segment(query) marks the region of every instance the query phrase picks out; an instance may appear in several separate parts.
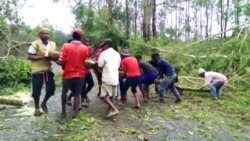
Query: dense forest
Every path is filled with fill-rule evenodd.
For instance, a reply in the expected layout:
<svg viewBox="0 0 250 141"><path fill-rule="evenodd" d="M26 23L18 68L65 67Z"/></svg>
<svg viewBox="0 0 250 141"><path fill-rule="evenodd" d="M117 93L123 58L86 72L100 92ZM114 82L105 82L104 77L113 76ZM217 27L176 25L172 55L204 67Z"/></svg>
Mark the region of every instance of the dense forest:
<svg viewBox="0 0 250 141"><path fill-rule="evenodd" d="M202 66L207 69L241 75L249 71L249 58L247 54L249 53L250 15L250 5L249 0L153 0L125 0L121 1L115 0L56 0L50 2L57 3L62 3L71 8L72 12L75 17L75 26L80 27L84 30L84 35L90 38L92 46L96 47L103 38L111 38L114 42L114 48L128 48L135 54L141 53L145 54L145 59L153 51L157 51L163 54L178 67L180 67L184 74L191 74L190 70L186 65L191 63L194 71L198 66ZM5 0L0 2L0 42L1 50L0 55L2 60L16 56L25 57L27 49L31 41L37 37L36 33L39 26L45 26L51 29L51 39L56 41L59 48L69 37L67 34L62 32L51 25L48 20L45 20L34 29L30 28L27 23L24 23L18 12L26 3L24 0ZM180 59L176 60L177 55ZM9 77L4 74L1 76Z"/></svg>

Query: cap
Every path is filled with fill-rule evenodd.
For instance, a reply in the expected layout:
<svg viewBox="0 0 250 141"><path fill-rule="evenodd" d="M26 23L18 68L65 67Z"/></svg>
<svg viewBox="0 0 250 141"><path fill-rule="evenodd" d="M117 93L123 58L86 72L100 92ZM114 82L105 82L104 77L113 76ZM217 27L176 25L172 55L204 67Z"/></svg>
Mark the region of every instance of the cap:
<svg viewBox="0 0 250 141"><path fill-rule="evenodd" d="M106 40L105 38L99 46L100 47L101 47L106 44L110 44L111 45L112 44L112 40L108 38Z"/></svg>
<svg viewBox="0 0 250 141"><path fill-rule="evenodd" d="M43 31L49 31L49 29L44 27L40 27L42 28L39 28L38 33L39 34Z"/></svg>
<svg viewBox="0 0 250 141"><path fill-rule="evenodd" d="M131 54L128 49L124 49L120 51L120 54L123 56L131 56Z"/></svg>
<svg viewBox="0 0 250 141"><path fill-rule="evenodd" d="M79 28L73 28L72 32L73 33L71 34L76 33L81 36L83 35L83 34L82 30Z"/></svg>
<svg viewBox="0 0 250 141"><path fill-rule="evenodd" d="M200 68L198 72L199 72L199 74L205 73L206 72L205 69L201 68Z"/></svg>

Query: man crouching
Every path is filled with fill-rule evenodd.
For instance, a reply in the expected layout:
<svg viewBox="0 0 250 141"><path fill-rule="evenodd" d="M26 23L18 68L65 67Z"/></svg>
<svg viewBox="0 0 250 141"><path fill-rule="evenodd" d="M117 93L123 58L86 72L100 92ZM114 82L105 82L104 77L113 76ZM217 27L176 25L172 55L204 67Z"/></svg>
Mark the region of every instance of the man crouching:
<svg viewBox="0 0 250 141"><path fill-rule="evenodd" d="M117 115L119 112L113 103L113 99L117 94L117 90L119 82L119 72L118 70L120 66L121 60L119 53L112 48L112 43L111 39L105 39L100 46L102 47L102 51L103 50L98 59L98 68L99 66L102 70L102 77L101 92L100 96L103 101L107 104L109 109L107 117L111 117Z"/></svg>

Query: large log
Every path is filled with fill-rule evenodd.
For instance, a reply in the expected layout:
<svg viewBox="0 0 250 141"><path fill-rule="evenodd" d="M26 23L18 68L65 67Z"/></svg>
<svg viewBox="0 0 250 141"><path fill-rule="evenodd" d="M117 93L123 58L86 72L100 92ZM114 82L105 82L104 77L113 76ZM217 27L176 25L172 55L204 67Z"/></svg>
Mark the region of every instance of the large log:
<svg viewBox="0 0 250 141"><path fill-rule="evenodd" d="M177 85L175 85L177 89L181 90L182 91L188 91L201 92L210 92L210 90L208 89L202 89L189 87Z"/></svg>
<svg viewBox="0 0 250 141"><path fill-rule="evenodd" d="M23 105L23 101L24 100L20 99L14 97L0 96L0 104L13 105L18 106L22 106Z"/></svg>
<svg viewBox="0 0 250 141"><path fill-rule="evenodd" d="M178 90L182 91L186 91L201 92L210 92L210 90L208 89L203 89L190 87L178 85L175 85ZM157 80L159 79L155 80L155 84L159 85L162 81L163 80Z"/></svg>

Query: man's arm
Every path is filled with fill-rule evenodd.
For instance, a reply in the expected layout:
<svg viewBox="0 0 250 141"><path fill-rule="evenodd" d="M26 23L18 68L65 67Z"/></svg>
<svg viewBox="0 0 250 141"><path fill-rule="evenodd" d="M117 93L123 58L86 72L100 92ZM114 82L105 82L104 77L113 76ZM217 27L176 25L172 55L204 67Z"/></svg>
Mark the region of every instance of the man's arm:
<svg viewBox="0 0 250 141"><path fill-rule="evenodd" d="M40 56L42 55L38 56L37 54L37 50L34 45L30 45L29 49L28 50L28 54L27 58L30 60L37 60L47 58L44 56Z"/></svg>
<svg viewBox="0 0 250 141"><path fill-rule="evenodd" d="M32 54L28 53L28 59L31 60L38 60L48 58L48 57L43 56L39 56L35 54Z"/></svg>

